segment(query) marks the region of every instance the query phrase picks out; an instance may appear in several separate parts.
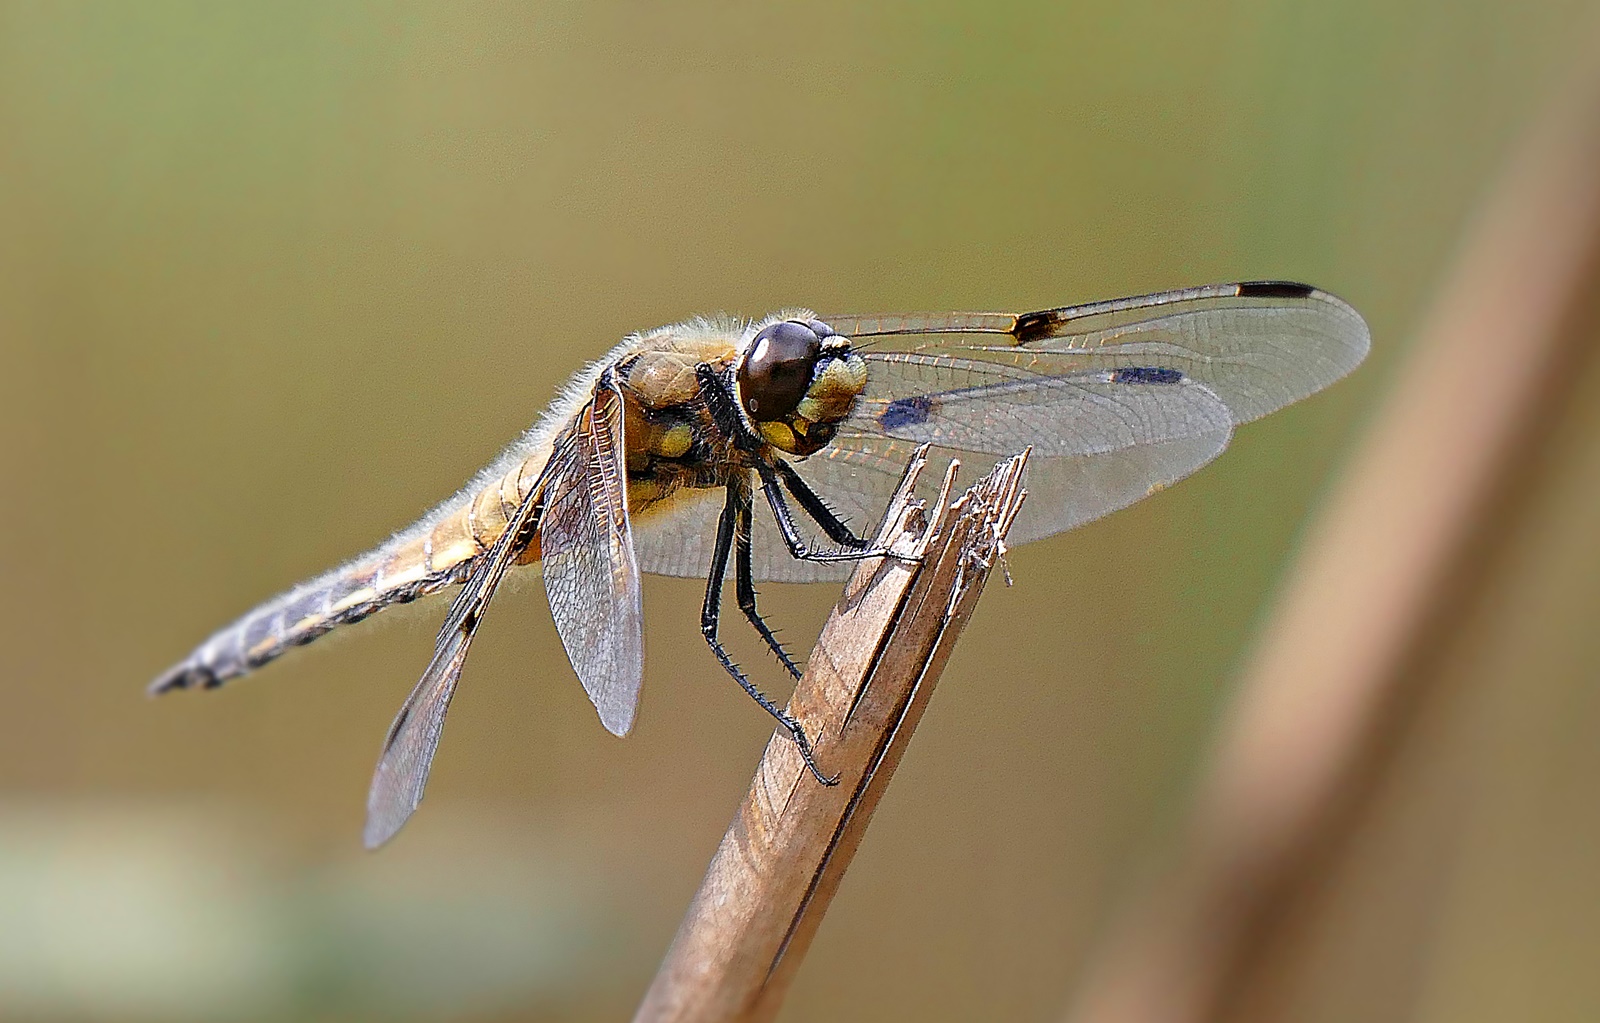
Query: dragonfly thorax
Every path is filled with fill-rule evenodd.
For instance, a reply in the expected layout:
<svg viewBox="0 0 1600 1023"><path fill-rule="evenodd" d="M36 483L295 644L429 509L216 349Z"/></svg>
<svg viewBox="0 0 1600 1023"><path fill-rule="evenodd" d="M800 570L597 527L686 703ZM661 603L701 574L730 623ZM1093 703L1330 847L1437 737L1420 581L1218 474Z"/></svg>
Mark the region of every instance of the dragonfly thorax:
<svg viewBox="0 0 1600 1023"><path fill-rule="evenodd" d="M833 438L838 423L849 415L866 382L866 362L850 351L850 341L820 321L791 319L772 323L760 330L747 346L735 372L736 393L741 408L765 440L784 452L803 456L818 451Z"/></svg>

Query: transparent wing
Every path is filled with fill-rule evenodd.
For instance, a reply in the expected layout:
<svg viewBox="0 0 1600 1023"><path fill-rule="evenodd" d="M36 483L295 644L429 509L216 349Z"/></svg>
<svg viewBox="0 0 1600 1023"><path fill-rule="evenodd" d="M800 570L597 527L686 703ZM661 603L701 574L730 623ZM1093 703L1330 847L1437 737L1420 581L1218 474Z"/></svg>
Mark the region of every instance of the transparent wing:
<svg viewBox="0 0 1600 1023"><path fill-rule="evenodd" d="M505 574L524 545L534 523L545 481L563 468L554 457L525 497L496 543L477 564L452 603L437 640L434 656L399 712L386 737L369 793L364 842L369 849L378 847L392 838L420 804L444 723L470 644L484 613Z"/></svg>
<svg viewBox="0 0 1600 1023"><path fill-rule="evenodd" d="M950 313L823 317L837 332L860 339L884 338L883 347L897 347L899 337L914 351L952 351L1046 375L1149 367L1172 369L1210 389L1229 408L1236 423L1247 422L1318 391L1350 372L1365 356L1371 344L1367 325L1356 311L1337 297L1306 285L1283 282L1254 282L1201 287L1029 313Z"/></svg>
<svg viewBox="0 0 1600 1023"><path fill-rule="evenodd" d="M807 478L820 477L819 488L830 494L851 483L838 479L844 468L868 459L903 463L917 443L931 443L929 480L939 480L943 463L957 457L982 472L995 457L1033 447L1024 481L1028 494L1008 539L1015 545L1069 529L1126 506L1196 471L1225 449L1232 432L1232 413L1209 389L1175 372L1132 370L1047 376L955 359L914 355L875 361L869 369L868 393L830 448L817 457L844 464L830 472L807 472Z"/></svg>
<svg viewBox="0 0 1600 1023"><path fill-rule="evenodd" d="M1029 495L1008 539L1014 545L1048 536L1120 509L1195 471L1224 450L1231 432L1221 413L1209 431L1100 454L1071 457L1036 457L1030 460L1025 481ZM820 454L791 464L859 536L874 533L915 444L884 436L843 437ZM654 573L704 579L722 503L720 491L687 491L660 513L635 528L642 570ZM768 512L758 506L753 534L753 565L755 580L802 583L845 579L853 568L849 563L817 563L791 558ZM923 474L923 497L929 500L950 459L959 457L971 473L986 471L995 455L934 446L930 450L930 469ZM817 549L829 546L826 539L814 534L812 541Z"/></svg>
<svg viewBox="0 0 1600 1023"><path fill-rule="evenodd" d="M543 577L552 615L571 663L609 732L624 736L633 724L642 678L643 655L641 589L626 500L622 397L608 377L603 377L593 402L576 418L569 448L574 470L550 477L539 527Z"/></svg>
<svg viewBox="0 0 1600 1023"><path fill-rule="evenodd" d="M1143 367L1052 375L952 356L911 353L869 353L868 384L850 417L840 427L839 438L886 436L916 444L929 443L958 450L1003 455L1031 445L1041 457L1089 456L1231 429L1233 415L1212 391L1171 368Z"/></svg>
<svg viewBox="0 0 1600 1023"><path fill-rule="evenodd" d="M364 842L368 849L375 849L390 840L420 804L447 713L476 626L473 620L441 632L433 659L391 725L369 793Z"/></svg>
<svg viewBox="0 0 1600 1023"><path fill-rule="evenodd" d="M641 571L661 575L703 579L708 576L712 547L725 496L720 488L708 489L682 489L631 521L638 565Z"/></svg>

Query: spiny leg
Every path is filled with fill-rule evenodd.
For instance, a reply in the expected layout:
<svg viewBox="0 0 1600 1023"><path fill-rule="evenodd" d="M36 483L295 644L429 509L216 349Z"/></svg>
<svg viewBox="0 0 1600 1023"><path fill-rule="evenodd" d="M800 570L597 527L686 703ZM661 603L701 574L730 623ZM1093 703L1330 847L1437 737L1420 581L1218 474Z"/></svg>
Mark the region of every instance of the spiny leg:
<svg viewBox="0 0 1600 1023"><path fill-rule="evenodd" d="M811 774L824 785L837 785L838 777L830 778L821 772L814 759L812 746L801 725L758 690L728 654L718 638L721 590L738 520L737 487L729 487L727 500L719 521L701 619L702 633L713 653L731 677L790 734Z"/></svg>
<svg viewBox="0 0 1600 1023"><path fill-rule="evenodd" d="M832 528L836 527L859 545L844 550L830 551L812 551L802 537L783 493L779 471L772 465L757 459L756 468L762 479L762 491L772 511L781 535L792 556L799 560L827 563L857 561L892 554L887 549L875 547L854 537L846 528L807 487L804 491L816 500L817 510L823 513L824 518L817 518L818 524L832 537ZM812 508L806 507L809 514Z"/></svg>
<svg viewBox="0 0 1600 1023"><path fill-rule="evenodd" d="M757 595L754 584L751 535L753 512L752 498L746 482L737 487L737 518L735 532L736 599L740 610L795 680L801 679L801 671L757 610ZM734 494L735 487L730 487L730 497Z"/></svg>
<svg viewBox="0 0 1600 1023"><path fill-rule="evenodd" d="M844 521L837 516L791 465L781 459L774 461L773 466L783 483L809 517L818 525L831 540L851 549L862 550L870 546L871 540L856 536Z"/></svg>

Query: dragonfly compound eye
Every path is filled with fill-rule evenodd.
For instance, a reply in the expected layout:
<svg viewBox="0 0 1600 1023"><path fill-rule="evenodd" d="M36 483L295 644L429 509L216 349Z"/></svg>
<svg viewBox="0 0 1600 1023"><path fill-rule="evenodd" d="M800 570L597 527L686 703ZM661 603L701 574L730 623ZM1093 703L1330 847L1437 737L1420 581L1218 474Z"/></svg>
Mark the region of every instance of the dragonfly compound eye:
<svg viewBox="0 0 1600 1023"><path fill-rule="evenodd" d="M812 381L814 369L822 351L822 342L811 326L797 321L783 321L768 326L757 334L737 372L739 395L746 412L757 422L771 422L790 415L805 396Z"/></svg>

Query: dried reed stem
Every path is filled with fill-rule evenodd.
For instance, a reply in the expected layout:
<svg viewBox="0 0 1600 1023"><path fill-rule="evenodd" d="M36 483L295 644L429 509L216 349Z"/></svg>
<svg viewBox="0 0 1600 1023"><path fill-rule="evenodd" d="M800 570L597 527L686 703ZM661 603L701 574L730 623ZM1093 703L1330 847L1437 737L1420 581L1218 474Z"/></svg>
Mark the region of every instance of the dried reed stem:
<svg viewBox="0 0 1600 1023"><path fill-rule="evenodd" d="M1026 454L1007 460L955 502L950 501L956 466L949 467L937 503L928 509L910 495L926 456L918 451L889 510L879 542L916 560L889 558L860 566L822 632L788 708L813 736L818 763L839 775L839 784L826 788L810 777L788 736L775 733L755 774L749 793L724 838L636 1017L639 1022L769 1020L776 1012L984 584L990 569L1004 553L1003 540L1024 495L1019 485Z"/></svg>

